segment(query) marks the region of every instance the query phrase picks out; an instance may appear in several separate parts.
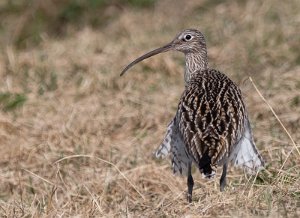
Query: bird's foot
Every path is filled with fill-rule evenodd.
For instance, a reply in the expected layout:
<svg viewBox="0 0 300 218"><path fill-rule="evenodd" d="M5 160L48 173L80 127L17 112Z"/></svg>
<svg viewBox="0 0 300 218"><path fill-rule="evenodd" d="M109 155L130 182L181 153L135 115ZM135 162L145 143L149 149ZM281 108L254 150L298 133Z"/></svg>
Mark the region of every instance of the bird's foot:
<svg viewBox="0 0 300 218"><path fill-rule="evenodd" d="M223 192L225 188L227 183L226 184L226 179L222 179L224 180L221 180L220 185L220 191Z"/></svg>
<svg viewBox="0 0 300 218"><path fill-rule="evenodd" d="M192 201L192 195L188 193L187 195L187 199L188 203L191 203Z"/></svg>

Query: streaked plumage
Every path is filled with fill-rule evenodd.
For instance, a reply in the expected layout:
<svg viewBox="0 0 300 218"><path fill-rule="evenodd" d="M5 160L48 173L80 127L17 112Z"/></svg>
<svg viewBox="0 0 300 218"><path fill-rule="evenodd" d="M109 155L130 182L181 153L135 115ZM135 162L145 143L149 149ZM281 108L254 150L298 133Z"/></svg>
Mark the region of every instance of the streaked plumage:
<svg viewBox="0 0 300 218"><path fill-rule="evenodd" d="M204 36L197 30L189 29L182 32L170 43L162 47L152 51L142 56L131 63L122 71L121 75L125 73L130 67L144 59L165 51L176 50L184 53L186 58L186 65L184 77L185 81L185 89L181 97L176 115L168 126L166 135L162 143L156 151L156 157L164 157L171 153L173 172L182 174L188 176L188 201L191 202L193 185L193 178L191 174L191 166L193 163L197 166L204 177L209 178L213 177L217 166L223 166L223 171L220 181L220 190L223 191L226 184L226 179L227 165L231 160L235 165L244 167L248 173L253 173L262 168L264 164L263 160L258 152L254 142L248 117L240 90L226 75L216 70L208 68L207 59L207 51Z"/></svg>

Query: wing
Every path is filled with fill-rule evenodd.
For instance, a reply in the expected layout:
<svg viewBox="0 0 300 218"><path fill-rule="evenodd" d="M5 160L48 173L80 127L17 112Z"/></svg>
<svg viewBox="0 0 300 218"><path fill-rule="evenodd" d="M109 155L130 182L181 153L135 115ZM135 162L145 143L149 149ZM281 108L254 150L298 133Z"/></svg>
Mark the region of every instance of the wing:
<svg viewBox="0 0 300 218"><path fill-rule="evenodd" d="M186 146L184 144L183 139L179 131L177 122L176 121L176 116L170 123L167 128L167 131L163 141L157 150L156 149L155 156L158 158L163 158L170 154L172 163L173 173L176 174L178 173L182 175L187 175L188 164L192 162L192 160L189 156L186 150Z"/></svg>
<svg viewBox="0 0 300 218"><path fill-rule="evenodd" d="M239 166L243 167L246 171L248 173L253 174L263 168L264 164L264 162L262 158L257 149L253 139L251 128L249 120L247 120L244 134L234 149L231 153L229 160L233 162L235 166Z"/></svg>
<svg viewBox="0 0 300 218"><path fill-rule="evenodd" d="M213 168L223 163L228 160L229 155L244 131L244 123L246 115L244 104L242 100L241 93L237 86L227 77L223 74L214 70L208 70L210 71L197 74L197 77L192 80L186 89L181 99L178 110L180 115L179 126L185 144L189 153L197 164L201 172L208 176L213 174Z"/></svg>
<svg viewBox="0 0 300 218"><path fill-rule="evenodd" d="M167 128L167 130L164 138L163 141L158 148L155 153L156 158L165 158L170 153L171 149L171 137L173 132L174 118L169 124Z"/></svg>

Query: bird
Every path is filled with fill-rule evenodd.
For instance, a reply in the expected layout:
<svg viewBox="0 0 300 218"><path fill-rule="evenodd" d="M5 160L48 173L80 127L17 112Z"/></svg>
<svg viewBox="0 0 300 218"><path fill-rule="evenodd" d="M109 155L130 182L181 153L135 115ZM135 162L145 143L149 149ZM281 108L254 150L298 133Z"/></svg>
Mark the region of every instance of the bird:
<svg viewBox="0 0 300 218"><path fill-rule="evenodd" d="M164 138L155 153L156 158L163 158L170 156L172 165L173 173L185 176L187 177L187 201L191 204L194 181L192 174L192 165L196 166L204 178L213 178L218 167L222 167L222 173L220 179L220 192L224 191L226 184L227 169L229 163L243 168L247 174L255 174L264 168L265 163L255 144L249 118L240 88L228 77L223 73L217 70L209 68L206 41L204 36L198 29L185 29L176 35L172 41L139 57L126 66L121 73L120 76L124 75L132 66L148 58L158 54L170 51L179 51L185 55L185 63L184 80L185 86L179 102L177 110L175 115L169 124Z"/></svg>

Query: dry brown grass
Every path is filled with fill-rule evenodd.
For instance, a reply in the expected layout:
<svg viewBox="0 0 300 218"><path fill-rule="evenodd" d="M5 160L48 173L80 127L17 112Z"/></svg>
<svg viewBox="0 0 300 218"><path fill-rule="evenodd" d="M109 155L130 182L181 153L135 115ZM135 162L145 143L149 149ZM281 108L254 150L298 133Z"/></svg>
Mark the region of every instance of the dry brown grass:
<svg viewBox="0 0 300 218"><path fill-rule="evenodd" d="M1 93L23 93L27 99L23 106L17 109L4 111L4 105L0 113L0 167L0 217L53 217L58 216L101 217L216 216L234 217L267 216L300 217L300 158L291 141L268 107L257 93L248 78L250 76L283 123L299 148L300 136L300 33L300 3L296 0L281 1L277 0L216 2L206 1L178 1L164 0L158 2L153 9L139 9L125 8L108 25L96 30L87 27L59 39L43 35L41 44L21 51L3 43L0 59ZM151 154L161 141L167 124L174 114L183 88L183 57L179 54L164 54L143 62L124 77L119 77L120 70L135 57L172 39L177 32L188 27L201 29L207 38L210 65L223 71L239 84L244 94L251 119L256 141L267 163L266 169L254 178L245 176L241 170L231 169L228 176L228 188L223 194L219 192L218 177L211 181L203 181L196 168L194 172L195 178L194 199L192 204L187 204L185 197L186 185L185 178L173 177L169 160L155 160Z"/></svg>

